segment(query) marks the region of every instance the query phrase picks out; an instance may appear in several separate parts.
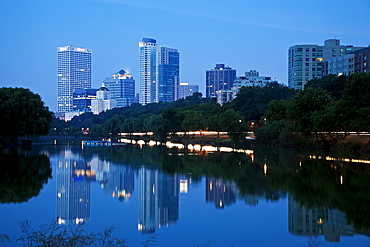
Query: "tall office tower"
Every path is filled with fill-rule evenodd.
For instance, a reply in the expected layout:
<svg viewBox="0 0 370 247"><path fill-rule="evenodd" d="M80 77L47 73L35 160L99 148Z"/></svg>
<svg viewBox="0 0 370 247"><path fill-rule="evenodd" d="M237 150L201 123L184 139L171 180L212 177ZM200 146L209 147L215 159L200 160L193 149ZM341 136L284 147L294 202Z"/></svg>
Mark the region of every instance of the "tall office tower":
<svg viewBox="0 0 370 247"><path fill-rule="evenodd" d="M197 85L186 83L180 83L178 89L178 99L185 98L188 96L192 96L194 92L199 92L199 85Z"/></svg>
<svg viewBox="0 0 370 247"><path fill-rule="evenodd" d="M57 76L58 80L57 99L57 112L62 113L73 111L73 92L74 90L91 88L91 59L92 51L91 49L83 48L72 46L67 46L63 47L57 47Z"/></svg>
<svg viewBox="0 0 370 247"><path fill-rule="evenodd" d="M230 89L233 85L234 80L236 77L236 70L229 67L225 67L225 64L216 64L216 66L214 69L206 71L206 97L217 97L216 92L219 90L225 90Z"/></svg>
<svg viewBox="0 0 370 247"><path fill-rule="evenodd" d="M135 103L136 99L135 94L135 81L132 75L131 75L127 72L123 70L120 70L115 74L110 77L106 78L103 82L108 90L111 92L111 98L112 100L116 100L116 107L124 107L129 106L134 103Z"/></svg>
<svg viewBox="0 0 370 247"><path fill-rule="evenodd" d="M140 73L139 96L139 103L145 105L150 103L165 102L170 102L176 100L176 88L179 83L179 53L177 49L161 46L157 44L155 39L145 38L139 43L140 63Z"/></svg>
<svg viewBox="0 0 370 247"><path fill-rule="evenodd" d="M290 47L288 51L288 86L292 88L299 89L304 89L304 85L310 80L314 78L322 78L322 63L331 59L335 57L339 57L344 55L355 50L362 48L363 47L354 47L351 45L340 45L340 39L329 39L325 41L323 46L317 45L295 45Z"/></svg>

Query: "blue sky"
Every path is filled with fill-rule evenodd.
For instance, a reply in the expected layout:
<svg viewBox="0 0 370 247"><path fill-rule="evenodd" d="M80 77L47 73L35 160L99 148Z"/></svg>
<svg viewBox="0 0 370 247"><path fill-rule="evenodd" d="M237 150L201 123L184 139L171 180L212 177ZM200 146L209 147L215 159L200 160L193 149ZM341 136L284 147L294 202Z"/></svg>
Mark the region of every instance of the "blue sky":
<svg viewBox="0 0 370 247"><path fill-rule="evenodd" d="M41 95L42 99L51 110L56 111L57 82L56 73L56 50L57 46L74 45L93 49L93 73L92 84L94 88L100 87L102 81L122 68L130 72L134 77L138 87L139 79L139 67L138 42L144 37L155 38L160 45L176 48L180 51L180 81L200 85L201 92L205 93L205 71L214 67L216 63L223 63L237 70L237 75L243 75L245 71L253 69L258 70L260 74L276 78L282 83L287 83L287 51L290 46L297 44L323 44L324 40L331 38L339 38L342 44L351 44L357 46L370 46L370 0L225 0L84 0L0 0L0 87L23 87Z"/></svg>

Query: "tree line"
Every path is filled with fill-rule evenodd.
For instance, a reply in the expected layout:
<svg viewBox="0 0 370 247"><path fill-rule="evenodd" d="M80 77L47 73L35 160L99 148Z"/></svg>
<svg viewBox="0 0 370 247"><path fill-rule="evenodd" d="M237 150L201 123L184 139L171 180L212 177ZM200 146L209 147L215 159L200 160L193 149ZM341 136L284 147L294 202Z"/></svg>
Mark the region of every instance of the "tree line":
<svg viewBox="0 0 370 247"><path fill-rule="evenodd" d="M159 139L165 139L167 135L173 134L176 132L184 132L204 130L223 132L227 132L233 142L239 143L245 141L245 132L249 130L249 123L252 121L258 121L263 115L267 108L270 101L274 99L289 99L295 95L295 90L288 88L277 83L272 83L264 87L243 87L235 100L223 106L216 103L214 99L206 98L202 98L201 93L197 93L184 99L169 103L163 103L149 104L144 106L136 104L129 107L117 108L102 113L97 116L90 113L86 113L81 116L73 118L70 122L54 121L52 132L58 134L62 133L69 134L77 133L81 134L81 129L85 129L89 128L90 135L108 137L117 136L118 133L147 132L153 132L155 137Z"/></svg>
<svg viewBox="0 0 370 247"><path fill-rule="evenodd" d="M263 117L264 121L260 128L256 131L256 136L260 144L283 146L316 145L323 145L338 142L349 134L347 132L370 132L370 74L361 73L357 73L351 76L338 76L331 75L318 79L313 79L307 83L304 90L298 91L296 95L289 100L272 100L269 104L267 109Z"/></svg>
<svg viewBox="0 0 370 247"><path fill-rule="evenodd" d="M359 73L351 76L338 76L331 75L309 81L306 85L304 90L297 91L276 83L271 83L264 87L242 87L234 100L222 106L218 105L214 99L202 98L202 93L197 93L184 99L168 103L155 103L146 105L134 104L128 107L116 108L97 115L90 113L85 113L67 122L51 117L51 113L41 100L40 96L27 89L19 88L0 88L0 129L1 143L16 142L19 136L34 135L69 135L78 136L88 133L92 136L107 137L114 137L123 132L153 132L156 138L165 139L167 135L180 131L185 132L203 130L222 132L227 132L233 142L245 142L245 132L251 130L255 132L257 143L263 145L292 147L306 145L324 145L331 142L338 142L349 132L370 132L370 74Z"/></svg>

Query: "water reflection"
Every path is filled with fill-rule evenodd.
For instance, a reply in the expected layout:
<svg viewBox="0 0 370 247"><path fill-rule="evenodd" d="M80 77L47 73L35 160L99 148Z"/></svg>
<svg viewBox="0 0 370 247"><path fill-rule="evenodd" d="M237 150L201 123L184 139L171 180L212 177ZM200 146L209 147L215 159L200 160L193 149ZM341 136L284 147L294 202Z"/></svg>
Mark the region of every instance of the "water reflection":
<svg viewBox="0 0 370 247"><path fill-rule="evenodd" d="M72 153L70 149L66 149L58 155L59 160L57 164L56 175L57 192L56 209L56 219L59 224L76 224L89 222L90 218L91 186L90 182L95 180L95 171L91 169L90 163L83 159L80 154Z"/></svg>
<svg viewBox="0 0 370 247"><path fill-rule="evenodd" d="M314 236L323 235L326 241L331 242L340 242L341 236L354 236L355 230L352 226L348 225L346 219L345 214L336 209L331 209L326 207L322 208L307 208L294 200L293 196L289 196L288 205L288 210L289 232L295 235L300 236Z"/></svg>
<svg viewBox="0 0 370 247"><path fill-rule="evenodd" d="M61 223L72 224L92 221L90 213L91 186L91 182L98 182L106 195L122 200L131 200L134 192L138 199L137 229L142 233L153 233L159 228L166 227L179 222L181 195L193 193L189 188L190 184L204 180L205 203L212 203L216 209L230 208L240 200L250 207L258 205L260 201L278 201L288 196L288 212L289 232L297 236L314 236L323 235L328 242L339 242L342 236L351 236L357 233L366 234L362 229L369 229L370 215L367 209L370 202L370 184L369 167L365 164L356 163L349 165L340 160L316 159L312 156L287 150L256 150L253 156L246 153L194 153L175 148L169 149L159 145L144 145L136 146L131 144L122 148L86 148L82 151L67 147L57 154L57 211L56 216Z"/></svg>
<svg viewBox="0 0 370 247"><path fill-rule="evenodd" d="M142 167L139 171L139 207L138 230L144 233L150 233L154 232L156 227L160 228L163 226L168 226L169 224L176 223L179 217L179 181L177 175L167 175L159 171L160 170L149 169Z"/></svg>
<svg viewBox="0 0 370 247"><path fill-rule="evenodd" d="M235 203L236 203L236 194L238 194L238 191L236 186L234 183L220 179L213 178L207 177L206 180L206 202L210 202L214 204L216 209L222 209L226 206L229 206Z"/></svg>
<svg viewBox="0 0 370 247"><path fill-rule="evenodd" d="M95 157L91 162L93 170L96 170L96 181L100 184L102 189L109 195L121 201L126 200L131 197L134 192L134 170L128 166L120 165L115 165L110 162L98 159L99 158Z"/></svg>
<svg viewBox="0 0 370 247"><path fill-rule="evenodd" d="M31 151L19 150L15 148L0 150L0 158L1 162L0 169L0 203L21 203L26 202L30 199L38 196L41 190L51 177L52 170L51 170L49 157L44 154L39 154Z"/></svg>

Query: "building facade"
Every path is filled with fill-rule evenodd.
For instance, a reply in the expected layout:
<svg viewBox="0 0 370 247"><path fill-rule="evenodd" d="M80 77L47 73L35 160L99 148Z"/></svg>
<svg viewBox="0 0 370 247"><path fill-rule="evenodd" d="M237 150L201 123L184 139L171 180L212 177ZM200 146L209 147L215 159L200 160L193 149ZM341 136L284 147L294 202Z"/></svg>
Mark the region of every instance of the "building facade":
<svg viewBox="0 0 370 247"><path fill-rule="evenodd" d="M323 63L323 76L330 74L333 74L338 76L343 75L349 76L355 73L370 73L370 63L367 63L367 59L370 55L370 46L365 48L359 49L344 55L340 57L335 57L328 60Z"/></svg>
<svg viewBox="0 0 370 247"><path fill-rule="evenodd" d="M206 96L207 98L212 97L217 97L216 92L219 90L225 90L230 89L233 85L234 80L236 77L236 70L231 68L232 67L225 67L225 64L216 64L216 68L209 70L206 71Z"/></svg>
<svg viewBox="0 0 370 247"><path fill-rule="evenodd" d="M260 76L258 71L254 70L250 70L250 71L245 72L245 75L236 77L234 81L233 86L231 89L224 89L216 91L217 99L217 103L221 105L223 105L231 101L236 98L236 97L239 92L240 88L244 86L247 87L255 86L256 87L264 87L269 83L273 83L273 82L277 83L277 81L273 81L271 77L269 76Z"/></svg>
<svg viewBox="0 0 370 247"><path fill-rule="evenodd" d="M116 101L111 98L111 92L105 87L104 82L102 86L97 92L96 95L96 99L91 101L91 107L93 114L98 114L104 111L112 109L116 107Z"/></svg>
<svg viewBox="0 0 370 247"><path fill-rule="evenodd" d="M91 64L92 50L90 49L72 46L67 46L63 47L58 47L57 50L57 111L60 113L64 113L73 111L73 91L75 90L91 88Z"/></svg>
<svg viewBox="0 0 370 247"><path fill-rule="evenodd" d="M145 105L150 103L167 102L174 101L177 97L176 93L179 82L179 53L177 49L161 46L157 44L155 39L143 38L141 42L139 42L140 64L140 73L139 96L139 103Z"/></svg>
<svg viewBox="0 0 370 247"><path fill-rule="evenodd" d="M273 82L272 78L269 76L260 76L258 71L254 70L250 70L250 71L245 72L245 76L239 76L235 78L233 85L235 87L240 88L243 86L256 86L263 87L267 85L269 83Z"/></svg>
<svg viewBox="0 0 370 247"><path fill-rule="evenodd" d="M124 107L129 106L134 103L136 102L135 91L135 81L132 75L131 75L127 72L123 70L120 70L115 74L110 77L106 78L103 83L105 84L106 88L110 91L111 95L111 99L116 101L116 107Z"/></svg>
<svg viewBox="0 0 370 247"><path fill-rule="evenodd" d="M178 99L185 98L188 96L192 96L194 92L199 92L199 85L192 84L186 83L180 83L178 89Z"/></svg>
<svg viewBox="0 0 370 247"><path fill-rule="evenodd" d="M96 98L96 93L98 89L78 89L73 91L73 112L91 112L91 100L97 99Z"/></svg>
<svg viewBox="0 0 370 247"><path fill-rule="evenodd" d="M335 58L343 56L348 53L363 48L361 47L354 47L351 45L340 45L340 39L329 39L324 41L324 45L295 45L290 47L288 51L288 86L292 88L299 89L304 89L304 85L310 80L314 78L321 78L323 75L323 62Z"/></svg>

